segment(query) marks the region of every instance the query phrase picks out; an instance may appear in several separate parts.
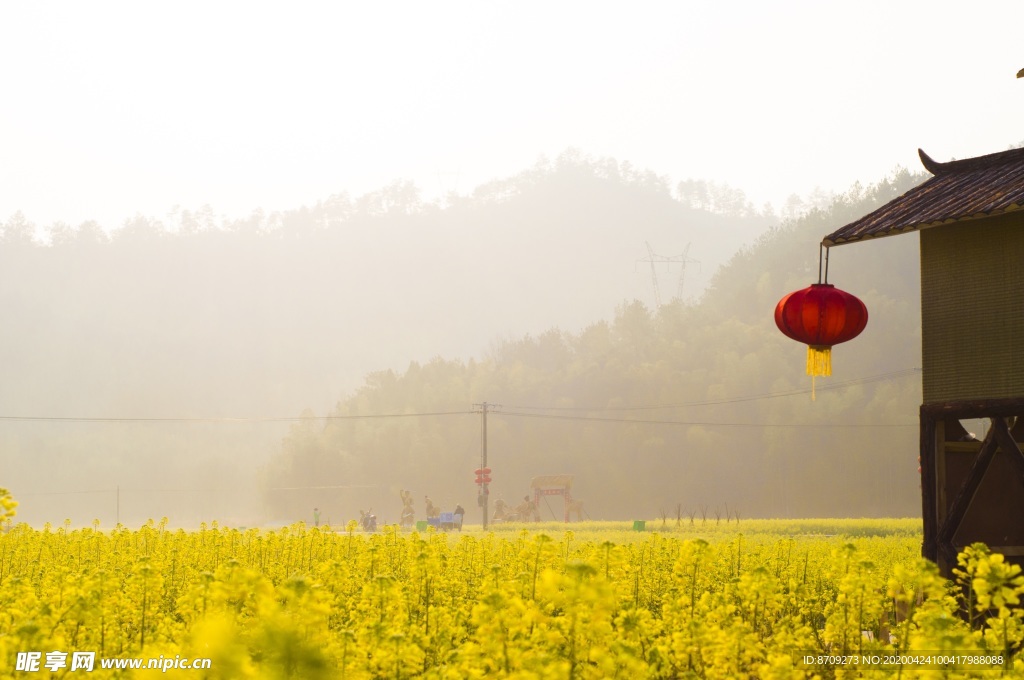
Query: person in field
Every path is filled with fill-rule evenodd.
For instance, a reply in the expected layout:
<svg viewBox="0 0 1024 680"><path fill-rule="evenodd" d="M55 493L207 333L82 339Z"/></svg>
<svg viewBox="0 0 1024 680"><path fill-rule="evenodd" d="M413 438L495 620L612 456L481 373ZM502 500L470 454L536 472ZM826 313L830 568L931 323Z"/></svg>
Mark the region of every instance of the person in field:
<svg viewBox="0 0 1024 680"><path fill-rule="evenodd" d="M375 532L377 529L377 518L372 512L372 508L368 511L360 510L360 524L363 530L367 532Z"/></svg>
<svg viewBox="0 0 1024 680"><path fill-rule="evenodd" d="M515 515L517 520L526 522L531 521L539 521L539 517L536 506L527 494L524 499L515 509Z"/></svg>
<svg viewBox="0 0 1024 680"><path fill-rule="evenodd" d="M459 531L463 530L462 529L463 521L465 515L465 511L461 504L457 504L455 508L453 513L455 524Z"/></svg>
<svg viewBox="0 0 1024 680"><path fill-rule="evenodd" d="M498 523L507 521L509 512L508 504L500 497L495 501L495 507L492 519L493 523Z"/></svg>
<svg viewBox="0 0 1024 680"><path fill-rule="evenodd" d="M415 512L413 506L413 497L411 491L401 490L400 495L402 500L403 506L400 517L400 523L403 528L410 528L415 522Z"/></svg>

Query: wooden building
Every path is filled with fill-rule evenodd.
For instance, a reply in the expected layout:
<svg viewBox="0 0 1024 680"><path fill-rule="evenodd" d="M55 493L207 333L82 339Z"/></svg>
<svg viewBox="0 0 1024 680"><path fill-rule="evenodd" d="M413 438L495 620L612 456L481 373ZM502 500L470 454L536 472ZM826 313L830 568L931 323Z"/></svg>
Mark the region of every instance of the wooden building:
<svg viewBox="0 0 1024 680"><path fill-rule="evenodd" d="M875 211L823 238L822 244L829 247L909 232L920 232L923 402L920 408L920 445L925 557L935 561L946 576L956 564L956 553L965 546L980 541L1019 564L1024 564L1024 398L1024 148L939 164L920 151L921 161L933 177ZM986 419L991 423L983 440L972 438L961 424L961 419Z"/></svg>

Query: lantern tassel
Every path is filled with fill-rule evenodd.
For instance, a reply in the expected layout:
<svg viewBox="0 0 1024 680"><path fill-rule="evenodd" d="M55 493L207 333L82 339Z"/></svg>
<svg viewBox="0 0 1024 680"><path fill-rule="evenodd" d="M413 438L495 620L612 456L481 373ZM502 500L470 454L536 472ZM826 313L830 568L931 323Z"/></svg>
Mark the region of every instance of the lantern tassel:
<svg viewBox="0 0 1024 680"><path fill-rule="evenodd" d="M808 375L815 376L831 376L831 347L808 346L807 363L806 371Z"/></svg>

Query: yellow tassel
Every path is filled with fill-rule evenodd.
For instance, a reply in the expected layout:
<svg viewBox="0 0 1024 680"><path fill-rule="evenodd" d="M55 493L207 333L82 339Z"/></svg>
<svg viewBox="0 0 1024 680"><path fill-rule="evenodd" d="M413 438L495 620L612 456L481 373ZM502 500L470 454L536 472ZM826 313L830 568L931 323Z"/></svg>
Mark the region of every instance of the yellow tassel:
<svg viewBox="0 0 1024 680"><path fill-rule="evenodd" d="M825 347L808 346L807 364L806 371L808 375L815 376L831 376L831 347Z"/></svg>

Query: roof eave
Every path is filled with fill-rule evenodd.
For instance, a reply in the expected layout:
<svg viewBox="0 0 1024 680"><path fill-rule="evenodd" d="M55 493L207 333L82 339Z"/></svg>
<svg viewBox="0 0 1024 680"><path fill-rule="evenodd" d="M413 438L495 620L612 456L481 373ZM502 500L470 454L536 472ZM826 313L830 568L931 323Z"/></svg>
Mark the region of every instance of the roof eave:
<svg viewBox="0 0 1024 680"><path fill-rule="evenodd" d="M826 236L821 242L823 246L830 247L899 235L911 232L915 232L949 224L978 220L1014 212L1020 209L1020 205L1012 204L1006 208L995 210L985 213L980 213L954 218L949 218L926 223L919 223L895 227L885 232L861 235L851 238L832 240Z"/></svg>

